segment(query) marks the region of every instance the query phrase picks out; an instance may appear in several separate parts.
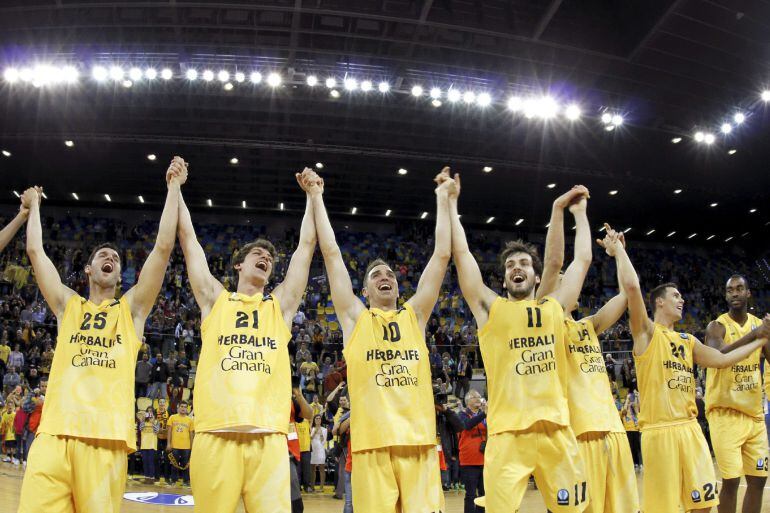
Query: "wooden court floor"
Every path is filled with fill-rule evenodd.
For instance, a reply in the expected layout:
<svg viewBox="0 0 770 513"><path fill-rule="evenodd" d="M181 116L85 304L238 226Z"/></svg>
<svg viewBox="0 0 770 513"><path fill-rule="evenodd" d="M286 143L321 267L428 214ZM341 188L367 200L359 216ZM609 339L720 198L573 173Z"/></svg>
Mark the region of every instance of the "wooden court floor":
<svg viewBox="0 0 770 513"><path fill-rule="evenodd" d="M0 463L0 513L13 513L17 510L22 477L22 470L7 463ZM342 513L343 501L331 498L331 488L327 487L327 493L304 494L304 512L309 513ZM192 508L152 505L123 501L122 513L179 513L192 512ZM130 492L147 492L170 493L186 495L191 493L189 488L149 486L130 480L125 491ZM526 494L519 513L545 513L546 509L538 491L534 490L530 487ZM463 493L450 491L445 493L447 509L445 513L463 513ZM770 485L765 491L762 511L770 513ZM742 484L739 494L739 510L745 488ZM237 511L240 513L245 511L241 505ZM641 473L638 477L640 490L641 488Z"/></svg>

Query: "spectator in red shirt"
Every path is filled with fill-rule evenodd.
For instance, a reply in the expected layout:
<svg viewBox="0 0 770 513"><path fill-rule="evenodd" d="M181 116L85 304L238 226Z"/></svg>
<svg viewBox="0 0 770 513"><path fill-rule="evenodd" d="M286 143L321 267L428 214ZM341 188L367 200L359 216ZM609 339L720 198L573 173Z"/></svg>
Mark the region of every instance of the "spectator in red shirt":
<svg viewBox="0 0 770 513"><path fill-rule="evenodd" d="M474 501L476 497L484 495L483 473L484 459L484 451L487 439L486 416L487 405L477 390L470 390L465 397L466 409L459 414L464 430L459 433L459 450L460 478L465 488L465 500L464 513L482 513L484 509L475 507Z"/></svg>

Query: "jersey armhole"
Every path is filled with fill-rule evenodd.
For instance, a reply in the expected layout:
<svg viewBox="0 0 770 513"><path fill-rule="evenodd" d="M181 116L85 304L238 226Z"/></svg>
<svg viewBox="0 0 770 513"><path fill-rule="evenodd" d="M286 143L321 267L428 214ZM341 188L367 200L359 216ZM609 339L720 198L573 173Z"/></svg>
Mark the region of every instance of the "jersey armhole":
<svg viewBox="0 0 770 513"><path fill-rule="evenodd" d="M369 315L371 314L369 309L365 308L359 315L355 322L354 327L344 346L343 351L343 356L347 349L351 348L352 344L360 330L360 326L363 315Z"/></svg>
<svg viewBox="0 0 770 513"><path fill-rule="evenodd" d="M202 319L201 324L201 333L207 327L209 319L211 318L218 306L223 297L231 294L224 288L220 293L220 294L215 301L211 309L206 317Z"/></svg>
<svg viewBox="0 0 770 513"><path fill-rule="evenodd" d="M286 324L285 320L284 322L282 307L281 303L277 296L271 294L272 301L277 309L278 316L280 319L280 323L283 328L283 334L286 339L286 343L287 345L292 336L291 331Z"/></svg>
<svg viewBox="0 0 770 513"><path fill-rule="evenodd" d="M477 332L477 336L479 337L488 331L488 326L490 326L493 320L493 316L497 310L500 303L504 299L499 296L491 303L489 311L487 321Z"/></svg>

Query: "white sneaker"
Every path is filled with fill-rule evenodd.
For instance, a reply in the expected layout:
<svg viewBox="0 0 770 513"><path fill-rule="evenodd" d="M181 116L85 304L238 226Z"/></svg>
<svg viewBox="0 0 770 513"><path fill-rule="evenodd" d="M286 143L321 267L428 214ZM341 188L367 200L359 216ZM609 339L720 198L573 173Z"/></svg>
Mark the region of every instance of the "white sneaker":
<svg viewBox="0 0 770 513"><path fill-rule="evenodd" d="M14 458L12 458L12 463L15 465L19 465L20 463L20 461L18 459Z"/></svg>
<svg viewBox="0 0 770 513"><path fill-rule="evenodd" d="M4 462L10 462L11 460L12 459L8 456L4 456L2 460Z"/></svg>

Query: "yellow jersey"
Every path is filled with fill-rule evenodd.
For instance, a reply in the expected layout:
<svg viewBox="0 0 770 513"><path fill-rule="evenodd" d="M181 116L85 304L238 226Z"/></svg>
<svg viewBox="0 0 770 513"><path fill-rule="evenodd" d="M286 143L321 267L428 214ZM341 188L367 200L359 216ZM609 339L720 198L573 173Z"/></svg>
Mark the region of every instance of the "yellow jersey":
<svg viewBox="0 0 770 513"><path fill-rule="evenodd" d="M555 299L548 297L538 300L513 301L499 296L491 306L487 323L479 330L479 342L486 372L489 397L487 424L490 435L508 431L525 430L539 421L547 421L560 426L570 426L570 420L566 390L567 365L563 308Z"/></svg>
<svg viewBox="0 0 770 513"><path fill-rule="evenodd" d="M568 399L571 425L576 436L589 432L624 432L613 397L600 344L592 322L588 318L576 321L565 317L566 342L568 385Z"/></svg>
<svg viewBox="0 0 770 513"><path fill-rule="evenodd" d="M634 432L639 431L638 419L635 419L628 411L624 416L623 411L619 411L621 421L625 431L630 432Z"/></svg>
<svg viewBox="0 0 770 513"><path fill-rule="evenodd" d="M278 299L270 295L256 294L252 296L222 291L201 326L202 338L202 349L196 372L196 384L193 402L198 432L260 430L287 433L291 400L291 373L288 350L291 334L284 321Z"/></svg>
<svg viewBox="0 0 770 513"><path fill-rule="evenodd" d="M652 336L646 351L640 356L634 356L636 363L640 405L639 424L642 429L677 424L697 419L697 408L695 400L695 378L693 372L693 349L696 341L692 335L673 331L655 322Z"/></svg>
<svg viewBox="0 0 770 513"><path fill-rule="evenodd" d="M764 418L762 395L760 363L762 349L758 348L746 359L726 369L714 369L710 368L706 370L706 385L705 404L707 413L715 408L721 408L732 409L759 420ZM753 330L761 325L761 320L749 313L746 323L741 326L726 313L719 316L716 321L725 328L724 341L726 345L732 344Z"/></svg>
<svg viewBox="0 0 770 513"><path fill-rule="evenodd" d="M348 386L351 404L351 450L355 452L391 446L435 445L436 427L432 385L428 352L423 333L410 304L405 303L401 308L388 311L372 308L361 313L343 352L347 365Z"/></svg>
<svg viewBox="0 0 770 513"><path fill-rule="evenodd" d="M10 346L6 344L0 344L0 362L1 360L4 364L8 364L7 363L11 350Z"/></svg>
<svg viewBox="0 0 770 513"><path fill-rule="evenodd" d="M295 426L299 442L300 450L302 452L307 452L311 450L310 426L310 422L304 418L301 422L295 422Z"/></svg>
<svg viewBox="0 0 770 513"><path fill-rule="evenodd" d="M107 300L97 305L78 295L73 295L66 303L64 312L58 324L57 344L51 368L46 397L38 432L57 436L124 441L128 451L136 450L134 391L135 369L140 343L137 337L129 305L124 298Z"/></svg>
<svg viewBox="0 0 770 513"><path fill-rule="evenodd" d="M158 437L155 428L157 421L154 419L149 419L144 422L140 434L140 449L145 450L157 450L157 443Z"/></svg>
<svg viewBox="0 0 770 513"><path fill-rule="evenodd" d="M16 413L15 411L8 412L7 410L4 410L2 414L2 418L0 421L0 440L7 442L15 440L16 435L14 425Z"/></svg>
<svg viewBox="0 0 770 513"><path fill-rule="evenodd" d="M188 415L183 416L179 414L175 414L168 418L168 425L171 429L171 439L169 442L172 448L182 450L191 449L191 434L194 430L194 420Z"/></svg>

